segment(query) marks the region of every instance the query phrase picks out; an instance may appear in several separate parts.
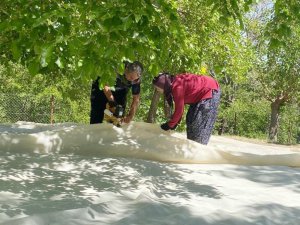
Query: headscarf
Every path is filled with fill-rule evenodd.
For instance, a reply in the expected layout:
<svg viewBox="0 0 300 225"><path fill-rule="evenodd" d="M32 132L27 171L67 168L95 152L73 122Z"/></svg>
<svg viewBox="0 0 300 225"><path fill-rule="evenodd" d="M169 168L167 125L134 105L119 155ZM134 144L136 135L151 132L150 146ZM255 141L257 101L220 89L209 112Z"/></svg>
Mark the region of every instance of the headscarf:
<svg viewBox="0 0 300 225"><path fill-rule="evenodd" d="M160 88L164 90L164 96L166 100L170 106L171 108L173 104L172 87L172 83L174 79L174 76L169 74L170 73L159 73L159 75L155 77L154 78L152 82L153 85Z"/></svg>

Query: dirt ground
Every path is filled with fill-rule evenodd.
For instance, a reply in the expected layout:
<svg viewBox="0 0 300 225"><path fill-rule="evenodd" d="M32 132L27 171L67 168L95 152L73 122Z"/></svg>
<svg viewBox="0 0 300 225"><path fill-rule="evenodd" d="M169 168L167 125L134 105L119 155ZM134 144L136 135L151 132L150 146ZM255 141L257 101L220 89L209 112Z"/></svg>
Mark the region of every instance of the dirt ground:
<svg viewBox="0 0 300 225"><path fill-rule="evenodd" d="M213 145L214 144L221 144L227 146L235 146L241 148L256 148L260 147L274 150L278 149L279 150L284 150L299 151L300 153L300 146L299 144L295 145L285 145L269 143L266 141L256 139L252 139L243 137L233 136L219 136L213 135L215 136L212 136L209 144Z"/></svg>

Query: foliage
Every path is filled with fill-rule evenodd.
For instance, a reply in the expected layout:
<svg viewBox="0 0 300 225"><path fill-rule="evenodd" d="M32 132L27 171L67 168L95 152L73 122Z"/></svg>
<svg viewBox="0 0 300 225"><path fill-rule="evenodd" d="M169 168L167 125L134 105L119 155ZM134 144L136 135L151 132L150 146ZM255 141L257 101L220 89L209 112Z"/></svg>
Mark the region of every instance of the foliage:
<svg viewBox="0 0 300 225"><path fill-rule="evenodd" d="M294 27L300 22L300 5L298 0L277 0L274 4L274 10L271 16L271 18L268 24L266 33L268 36L270 40L270 46L275 47L275 48L281 46L288 46L288 43L286 41L290 39L293 32Z"/></svg>
<svg viewBox="0 0 300 225"><path fill-rule="evenodd" d="M132 1L134 0L86 1L51 1L45 2L37 0L28 1L24 0L11 1L5 0L1 4L1 10L0 37L1 43L0 52L10 59L19 60L27 66L31 74L55 72L57 74L67 74L73 77L80 77L88 81L98 75L102 76L102 83L113 83L115 77L110 75L121 70L121 62L124 58L133 60L142 58L144 62L148 61L157 66L148 67L153 73L157 73L159 64L169 53L170 49L181 49L182 39L182 34L173 2L160 0L152 1L148 0Z"/></svg>
<svg viewBox="0 0 300 225"><path fill-rule="evenodd" d="M300 119L299 115L300 113L299 108L300 110L299 104L296 103L296 101L294 101L284 106L281 111L280 124L282 125L279 127L278 136L278 141L279 143L290 144L296 144L298 139L298 143L299 143L300 131Z"/></svg>
<svg viewBox="0 0 300 225"><path fill-rule="evenodd" d="M253 43L256 56L255 67L253 67L254 72L257 81L258 91L262 93L262 97L268 100L271 104L272 110L269 137L270 140L276 141L278 126L280 130L282 120L277 119L281 111L280 108L292 101L295 101L295 96L300 95L300 78L299 74L300 70L299 57L300 47L299 43L300 33L300 26L293 23L289 24L289 38L285 40L285 44L278 44L274 45L274 38L270 34L270 26L276 24L282 26L277 22L276 13L276 4L275 8L271 7L264 8L261 6L255 9L256 14L253 14L249 23L248 31ZM293 121L296 122L294 117Z"/></svg>
<svg viewBox="0 0 300 225"><path fill-rule="evenodd" d="M67 79L58 79L56 83L52 80L49 84L49 80L44 75L38 75L31 77L23 66L9 62L7 65L0 65L0 84L1 94L0 99L1 105L0 110L0 114L2 118L1 122L15 122L19 120L48 123L50 122L50 100L52 95L54 98L54 104L55 122L61 122L68 121L86 123L88 122L89 114L89 89L85 88L76 82L71 82Z"/></svg>
<svg viewBox="0 0 300 225"><path fill-rule="evenodd" d="M255 1L251 0L242 1L238 0L227 1L223 0L211 0L207 1L199 0L192 1L182 0L178 1L172 0L110 0L96 1L88 0L84 1L72 0L49 1L45 2L37 0L28 1L24 0L2 0L0 8L0 52L10 59L19 60L27 66L31 74L43 73L66 74L72 77L79 77L86 81L99 75L104 77L100 80L104 83L113 83L114 79L113 72L121 70L120 62L126 58L132 60L138 59L149 62L148 68L151 74L156 74L160 70L174 64L183 69L201 63L203 55L189 54L194 48L198 48L198 54L206 44L207 33L216 23L229 26L232 18L239 23L240 27L244 26L243 15ZM296 0L277 0L275 4L274 23L270 23L272 39L271 43L280 42L291 33L291 26L300 21L299 10L299 5ZM186 24L190 24L187 35L183 30L182 21ZM216 16L215 22L210 26L211 19L205 19Z"/></svg>
<svg viewBox="0 0 300 225"><path fill-rule="evenodd" d="M276 97L281 95L285 97L286 101L291 100L292 95L297 94L300 90L300 79L299 75L300 67L299 61L300 55L300 26L289 22L289 38L284 41L285 45L274 45L270 36L270 25L273 24L279 25L273 15L280 9L276 8L277 4L275 4L275 8L271 8L261 9L264 6L254 9L256 14L251 19L247 25L248 35L252 38L252 42L254 47L256 56L255 69L257 71L256 76L262 86L261 92L262 91L267 99L272 102Z"/></svg>
<svg viewBox="0 0 300 225"><path fill-rule="evenodd" d="M245 95L250 93L248 92L244 92L244 96L240 95L232 104L231 106L224 109L220 110L219 114L219 118L226 118L225 133L253 138L259 138L266 139L267 135L267 129L269 122L269 116L270 112L269 105L266 101L260 100L259 98L255 99L250 98ZM217 122L216 127L220 127L219 122Z"/></svg>

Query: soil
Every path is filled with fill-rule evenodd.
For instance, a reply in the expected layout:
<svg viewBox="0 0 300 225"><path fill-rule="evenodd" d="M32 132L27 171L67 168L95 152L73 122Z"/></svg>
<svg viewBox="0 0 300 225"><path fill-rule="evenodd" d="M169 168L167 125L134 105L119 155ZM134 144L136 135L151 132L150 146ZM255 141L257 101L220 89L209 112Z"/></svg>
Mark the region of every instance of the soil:
<svg viewBox="0 0 300 225"><path fill-rule="evenodd" d="M243 144L243 141L246 145L246 143L251 144L255 144L273 148L277 148L290 150L295 151L300 151L300 144L292 145L285 145L281 144L271 143L266 140L257 139L253 139L244 137L234 136L219 136L216 135L212 136L212 142L218 141L216 142L222 141L231 142L235 144L236 146L239 142L239 144Z"/></svg>

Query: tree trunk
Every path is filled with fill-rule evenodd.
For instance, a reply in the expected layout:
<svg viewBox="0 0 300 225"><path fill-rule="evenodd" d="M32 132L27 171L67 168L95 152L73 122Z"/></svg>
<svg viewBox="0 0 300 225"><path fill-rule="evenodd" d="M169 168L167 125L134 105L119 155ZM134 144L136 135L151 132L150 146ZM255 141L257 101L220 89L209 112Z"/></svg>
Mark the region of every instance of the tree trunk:
<svg viewBox="0 0 300 225"><path fill-rule="evenodd" d="M54 99L54 95L51 95L50 102L50 123L53 124L54 122L54 106L55 108Z"/></svg>
<svg viewBox="0 0 300 225"><path fill-rule="evenodd" d="M279 124L279 111L282 101L282 100L278 98L273 102L271 104L271 118L269 130L269 140L272 142L277 142L277 136Z"/></svg>
<svg viewBox="0 0 300 225"><path fill-rule="evenodd" d="M237 113L234 113L234 124L233 131L234 135L238 135L237 128L238 124L237 126Z"/></svg>
<svg viewBox="0 0 300 225"><path fill-rule="evenodd" d="M152 97L151 104L148 114L147 120L146 122L150 123L154 123L156 118L156 113L157 109L160 96L160 93L155 89L154 88L154 92Z"/></svg>
<svg viewBox="0 0 300 225"><path fill-rule="evenodd" d="M166 100L165 98L164 101L164 114L166 118L170 119L172 115L172 110L170 106Z"/></svg>

